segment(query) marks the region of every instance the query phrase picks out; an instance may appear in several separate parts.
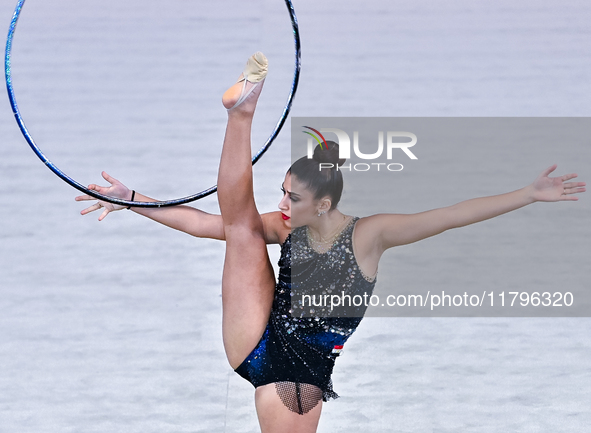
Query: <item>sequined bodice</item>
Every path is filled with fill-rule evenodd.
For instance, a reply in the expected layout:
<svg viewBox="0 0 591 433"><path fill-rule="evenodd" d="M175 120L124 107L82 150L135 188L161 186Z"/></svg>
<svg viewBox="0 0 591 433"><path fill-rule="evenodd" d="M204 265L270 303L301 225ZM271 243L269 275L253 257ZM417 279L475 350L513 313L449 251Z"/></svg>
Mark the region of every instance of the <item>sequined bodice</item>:
<svg viewBox="0 0 591 433"><path fill-rule="evenodd" d="M357 307L331 312L328 306L313 306L309 308L301 308L302 294L311 294L328 299L325 295L356 296L371 295L376 280L370 281L363 276L353 252L352 238L353 230L358 219L354 217L337 238L331 249L322 254L314 250L309 244L306 233L306 227L294 229L282 246L281 257L279 261L279 276L277 284L271 318L275 325L281 328L289 334L293 333L312 342L321 334L330 336L325 338L328 348L332 348L331 343L342 344L353 333L365 313L366 307L363 303Z"/></svg>

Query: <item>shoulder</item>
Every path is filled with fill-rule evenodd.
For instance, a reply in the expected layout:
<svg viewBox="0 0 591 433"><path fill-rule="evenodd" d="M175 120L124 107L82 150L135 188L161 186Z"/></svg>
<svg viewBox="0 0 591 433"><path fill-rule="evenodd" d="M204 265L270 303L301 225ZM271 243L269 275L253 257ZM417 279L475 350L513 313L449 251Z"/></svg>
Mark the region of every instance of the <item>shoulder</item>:
<svg viewBox="0 0 591 433"><path fill-rule="evenodd" d="M384 243L384 238L390 231L394 230L398 223L404 219L405 215L397 214L377 214L370 216L359 218L355 225L354 233L354 240L357 252L362 255L373 254L377 253L380 254L387 248Z"/></svg>
<svg viewBox="0 0 591 433"><path fill-rule="evenodd" d="M376 238L382 234L384 227L389 225L396 220L397 215L393 214L377 214L369 216L358 218L355 227L356 236L361 235L365 237Z"/></svg>
<svg viewBox="0 0 591 433"><path fill-rule="evenodd" d="M376 220L375 216L371 216L358 218L355 224L353 231L354 240L358 250L360 246L361 247L369 242L367 241L376 237L375 231L376 233Z"/></svg>
<svg viewBox="0 0 591 433"><path fill-rule="evenodd" d="M283 244L290 232L290 231L282 217L280 211L272 212L261 214L264 229L265 239L267 244Z"/></svg>

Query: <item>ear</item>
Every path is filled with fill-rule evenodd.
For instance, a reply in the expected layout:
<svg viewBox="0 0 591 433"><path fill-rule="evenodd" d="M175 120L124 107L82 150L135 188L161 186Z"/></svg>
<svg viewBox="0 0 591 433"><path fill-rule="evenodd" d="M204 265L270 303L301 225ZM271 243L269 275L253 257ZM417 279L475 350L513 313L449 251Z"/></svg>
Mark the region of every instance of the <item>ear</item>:
<svg viewBox="0 0 591 433"><path fill-rule="evenodd" d="M330 197L326 197L319 200L318 209L318 213L322 212L324 213L328 212L331 208L332 203Z"/></svg>

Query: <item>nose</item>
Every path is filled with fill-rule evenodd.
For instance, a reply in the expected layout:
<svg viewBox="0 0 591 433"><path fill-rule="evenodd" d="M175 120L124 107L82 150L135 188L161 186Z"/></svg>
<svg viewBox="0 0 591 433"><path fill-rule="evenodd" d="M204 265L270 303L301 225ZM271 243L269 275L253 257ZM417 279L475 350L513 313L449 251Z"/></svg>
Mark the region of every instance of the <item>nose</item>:
<svg viewBox="0 0 591 433"><path fill-rule="evenodd" d="M287 194L285 194L281 200L278 205L278 208L283 211L288 211L289 209L289 198Z"/></svg>

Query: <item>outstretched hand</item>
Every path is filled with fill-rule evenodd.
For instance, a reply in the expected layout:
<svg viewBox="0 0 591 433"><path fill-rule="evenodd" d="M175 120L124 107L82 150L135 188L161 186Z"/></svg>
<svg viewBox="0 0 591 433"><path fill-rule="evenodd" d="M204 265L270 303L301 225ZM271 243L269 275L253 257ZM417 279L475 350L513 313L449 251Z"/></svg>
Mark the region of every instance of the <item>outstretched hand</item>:
<svg viewBox="0 0 591 433"><path fill-rule="evenodd" d="M103 171L101 174L104 179L112 185L105 187L94 184L89 185L87 188L100 194L123 199L129 199L131 195L131 191L119 181ZM126 206L118 205L100 200L98 202L87 208L81 211L81 216L102 208L105 209L99 217L99 221L101 221L111 212L120 210L125 208ZM75 197L75 201L80 201L97 200L87 194Z"/></svg>
<svg viewBox="0 0 591 433"><path fill-rule="evenodd" d="M552 202L557 201L575 201L579 198L574 195L586 191L585 182L567 182L577 177L577 174L568 174L556 177L548 177L557 167L556 163L554 165L544 170L532 184L533 190L533 196L536 201Z"/></svg>

